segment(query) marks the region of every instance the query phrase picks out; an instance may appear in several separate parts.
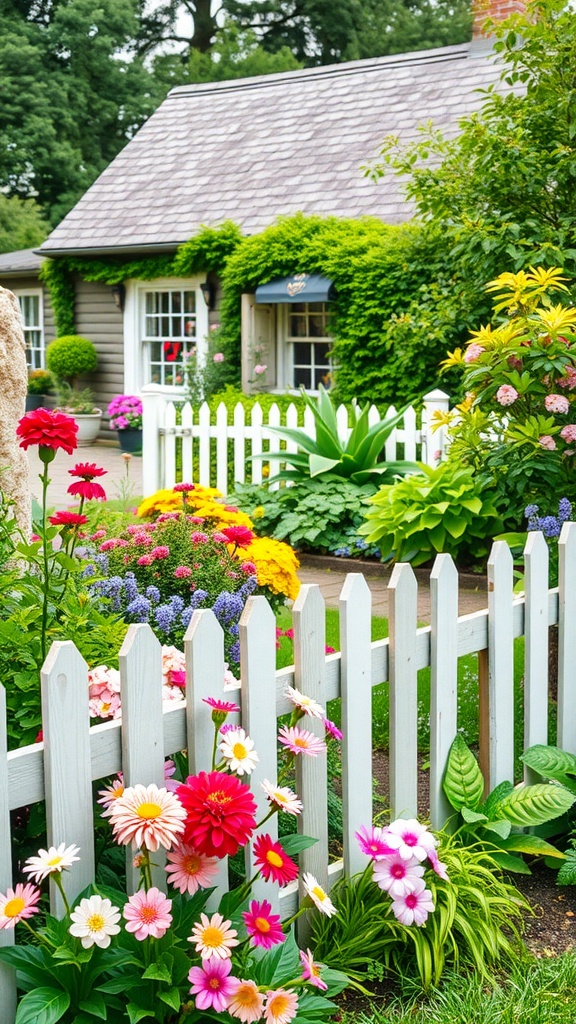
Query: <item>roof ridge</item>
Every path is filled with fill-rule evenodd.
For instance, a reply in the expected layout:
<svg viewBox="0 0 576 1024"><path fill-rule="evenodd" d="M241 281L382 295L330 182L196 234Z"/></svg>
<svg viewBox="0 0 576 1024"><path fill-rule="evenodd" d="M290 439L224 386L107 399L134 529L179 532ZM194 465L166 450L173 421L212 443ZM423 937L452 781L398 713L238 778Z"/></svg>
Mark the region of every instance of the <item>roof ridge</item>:
<svg viewBox="0 0 576 1024"><path fill-rule="evenodd" d="M446 47L414 51L361 60L321 66L237 79L229 79L219 82L194 83L176 87L168 92L168 97L175 98L195 94L206 95L219 92L252 89L261 89L280 84L286 84L288 79L303 81L316 78L326 78L343 77L368 72L379 71L383 66L396 67L437 63L479 57L486 59L487 53L480 54L471 53L471 42Z"/></svg>

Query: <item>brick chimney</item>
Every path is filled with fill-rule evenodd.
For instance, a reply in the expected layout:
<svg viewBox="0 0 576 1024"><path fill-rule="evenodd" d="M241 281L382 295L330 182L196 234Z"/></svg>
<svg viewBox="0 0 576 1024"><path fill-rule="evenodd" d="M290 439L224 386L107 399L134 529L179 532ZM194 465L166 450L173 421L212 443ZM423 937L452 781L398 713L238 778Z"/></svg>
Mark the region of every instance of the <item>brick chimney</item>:
<svg viewBox="0 0 576 1024"><path fill-rule="evenodd" d="M482 28L488 18L491 18L496 21L502 21L514 12L520 13L524 13L527 4L521 0L472 0L473 12L473 41L487 41L487 36L482 32Z"/></svg>

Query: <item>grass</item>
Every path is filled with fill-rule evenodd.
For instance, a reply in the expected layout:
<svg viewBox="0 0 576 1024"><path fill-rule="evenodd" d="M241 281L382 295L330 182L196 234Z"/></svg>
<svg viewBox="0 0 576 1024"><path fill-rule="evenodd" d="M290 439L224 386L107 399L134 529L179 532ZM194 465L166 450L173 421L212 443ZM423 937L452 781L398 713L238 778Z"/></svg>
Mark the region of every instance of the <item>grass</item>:
<svg viewBox="0 0 576 1024"><path fill-rule="evenodd" d="M507 977L499 977L491 987L474 975L446 974L440 989L425 998L411 986L405 986L401 994L395 996L382 1005L363 1012L347 1010L343 1001L342 1024L468 1024L472 1021L476 1024L573 1024L576 1019L576 952L567 952L556 958L539 960L528 958L518 960Z"/></svg>

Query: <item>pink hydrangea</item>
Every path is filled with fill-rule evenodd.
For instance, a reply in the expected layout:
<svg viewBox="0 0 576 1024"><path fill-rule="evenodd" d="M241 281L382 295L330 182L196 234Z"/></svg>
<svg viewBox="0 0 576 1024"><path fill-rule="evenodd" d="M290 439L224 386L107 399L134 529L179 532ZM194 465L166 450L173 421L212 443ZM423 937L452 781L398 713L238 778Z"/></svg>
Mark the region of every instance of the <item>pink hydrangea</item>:
<svg viewBox="0 0 576 1024"><path fill-rule="evenodd" d="M192 570L187 566L178 566L174 571L174 577L178 579L188 578L188 577L192 576Z"/></svg>
<svg viewBox="0 0 576 1024"><path fill-rule="evenodd" d="M551 394L546 396L544 404L547 411L557 413L564 414L568 412L569 408L569 401L566 396L557 394Z"/></svg>
<svg viewBox="0 0 576 1024"><path fill-rule="evenodd" d="M542 448L546 450L552 451L556 450L556 443L553 437L549 435L542 435L539 439L539 443Z"/></svg>
<svg viewBox="0 0 576 1024"><path fill-rule="evenodd" d="M112 538L105 541L100 545L99 550L102 552L106 552L121 547L128 547L128 541L118 538Z"/></svg>
<svg viewBox="0 0 576 1024"><path fill-rule="evenodd" d="M485 348L477 343L474 343L469 346L464 354L464 363L470 363L475 362L479 357L485 350Z"/></svg>
<svg viewBox="0 0 576 1024"><path fill-rule="evenodd" d="M151 557L156 560L162 560L170 556L170 552L169 547L165 545L161 545L154 548L150 553Z"/></svg>
<svg viewBox="0 0 576 1024"><path fill-rule="evenodd" d="M212 358L214 363L221 363L225 361L225 357L223 353L219 352L218 352L214 354Z"/></svg>
<svg viewBox="0 0 576 1024"><path fill-rule="evenodd" d="M568 424L560 430L560 435L562 439L568 443L572 443L576 441L576 424Z"/></svg>
<svg viewBox="0 0 576 1024"><path fill-rule="evenodd" d="M557 381L559 386L573 391L576 386L576 368L570 366L565 368L565 375Z"/></svg>
<svg viewBox="0 0 576 1024"><path fill-rule="evenodd" d="M141 566L150 566L154 560L151 554L146 554L137 559L137 564Z"/></svg>
<svg viewBox="0 0 576 1024"><path fill-rule="evenodd" d="M510 406L518 399L518 391L512 385L502 385L498 390L496 394L496 400L503 406Z"/></svg>
<svg viewBox="0 0 576 1024"><path fill-rule="evenodd" d="M144 547L149 547L154 544L154 540L147 532L143 531L139 531L138 533L133 534L133 542L135 546Z"/></svg>
<svg viewBox="0 0 576 1024"><path fill-rule="evenodd" d="M200 544L208 542L209 538L207 534L199 531L196 531L191 534L190 538L193 544Z"/></svg>

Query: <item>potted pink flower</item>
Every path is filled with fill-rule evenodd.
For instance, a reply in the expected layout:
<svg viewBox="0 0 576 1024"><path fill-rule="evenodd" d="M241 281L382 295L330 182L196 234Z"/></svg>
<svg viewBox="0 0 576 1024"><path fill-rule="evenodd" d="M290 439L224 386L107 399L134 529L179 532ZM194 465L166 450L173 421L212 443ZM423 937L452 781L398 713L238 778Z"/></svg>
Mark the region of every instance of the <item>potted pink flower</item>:
<svg viewBox="0 0 576 1024"><path fill-rule="evenodd" d="M132 453L141 453L142 447L142 402L138 396L128 395L120 395L115 397L109 405L107 411L110 418L110 427L118 432L118 437L122 451Z"/></svg>

